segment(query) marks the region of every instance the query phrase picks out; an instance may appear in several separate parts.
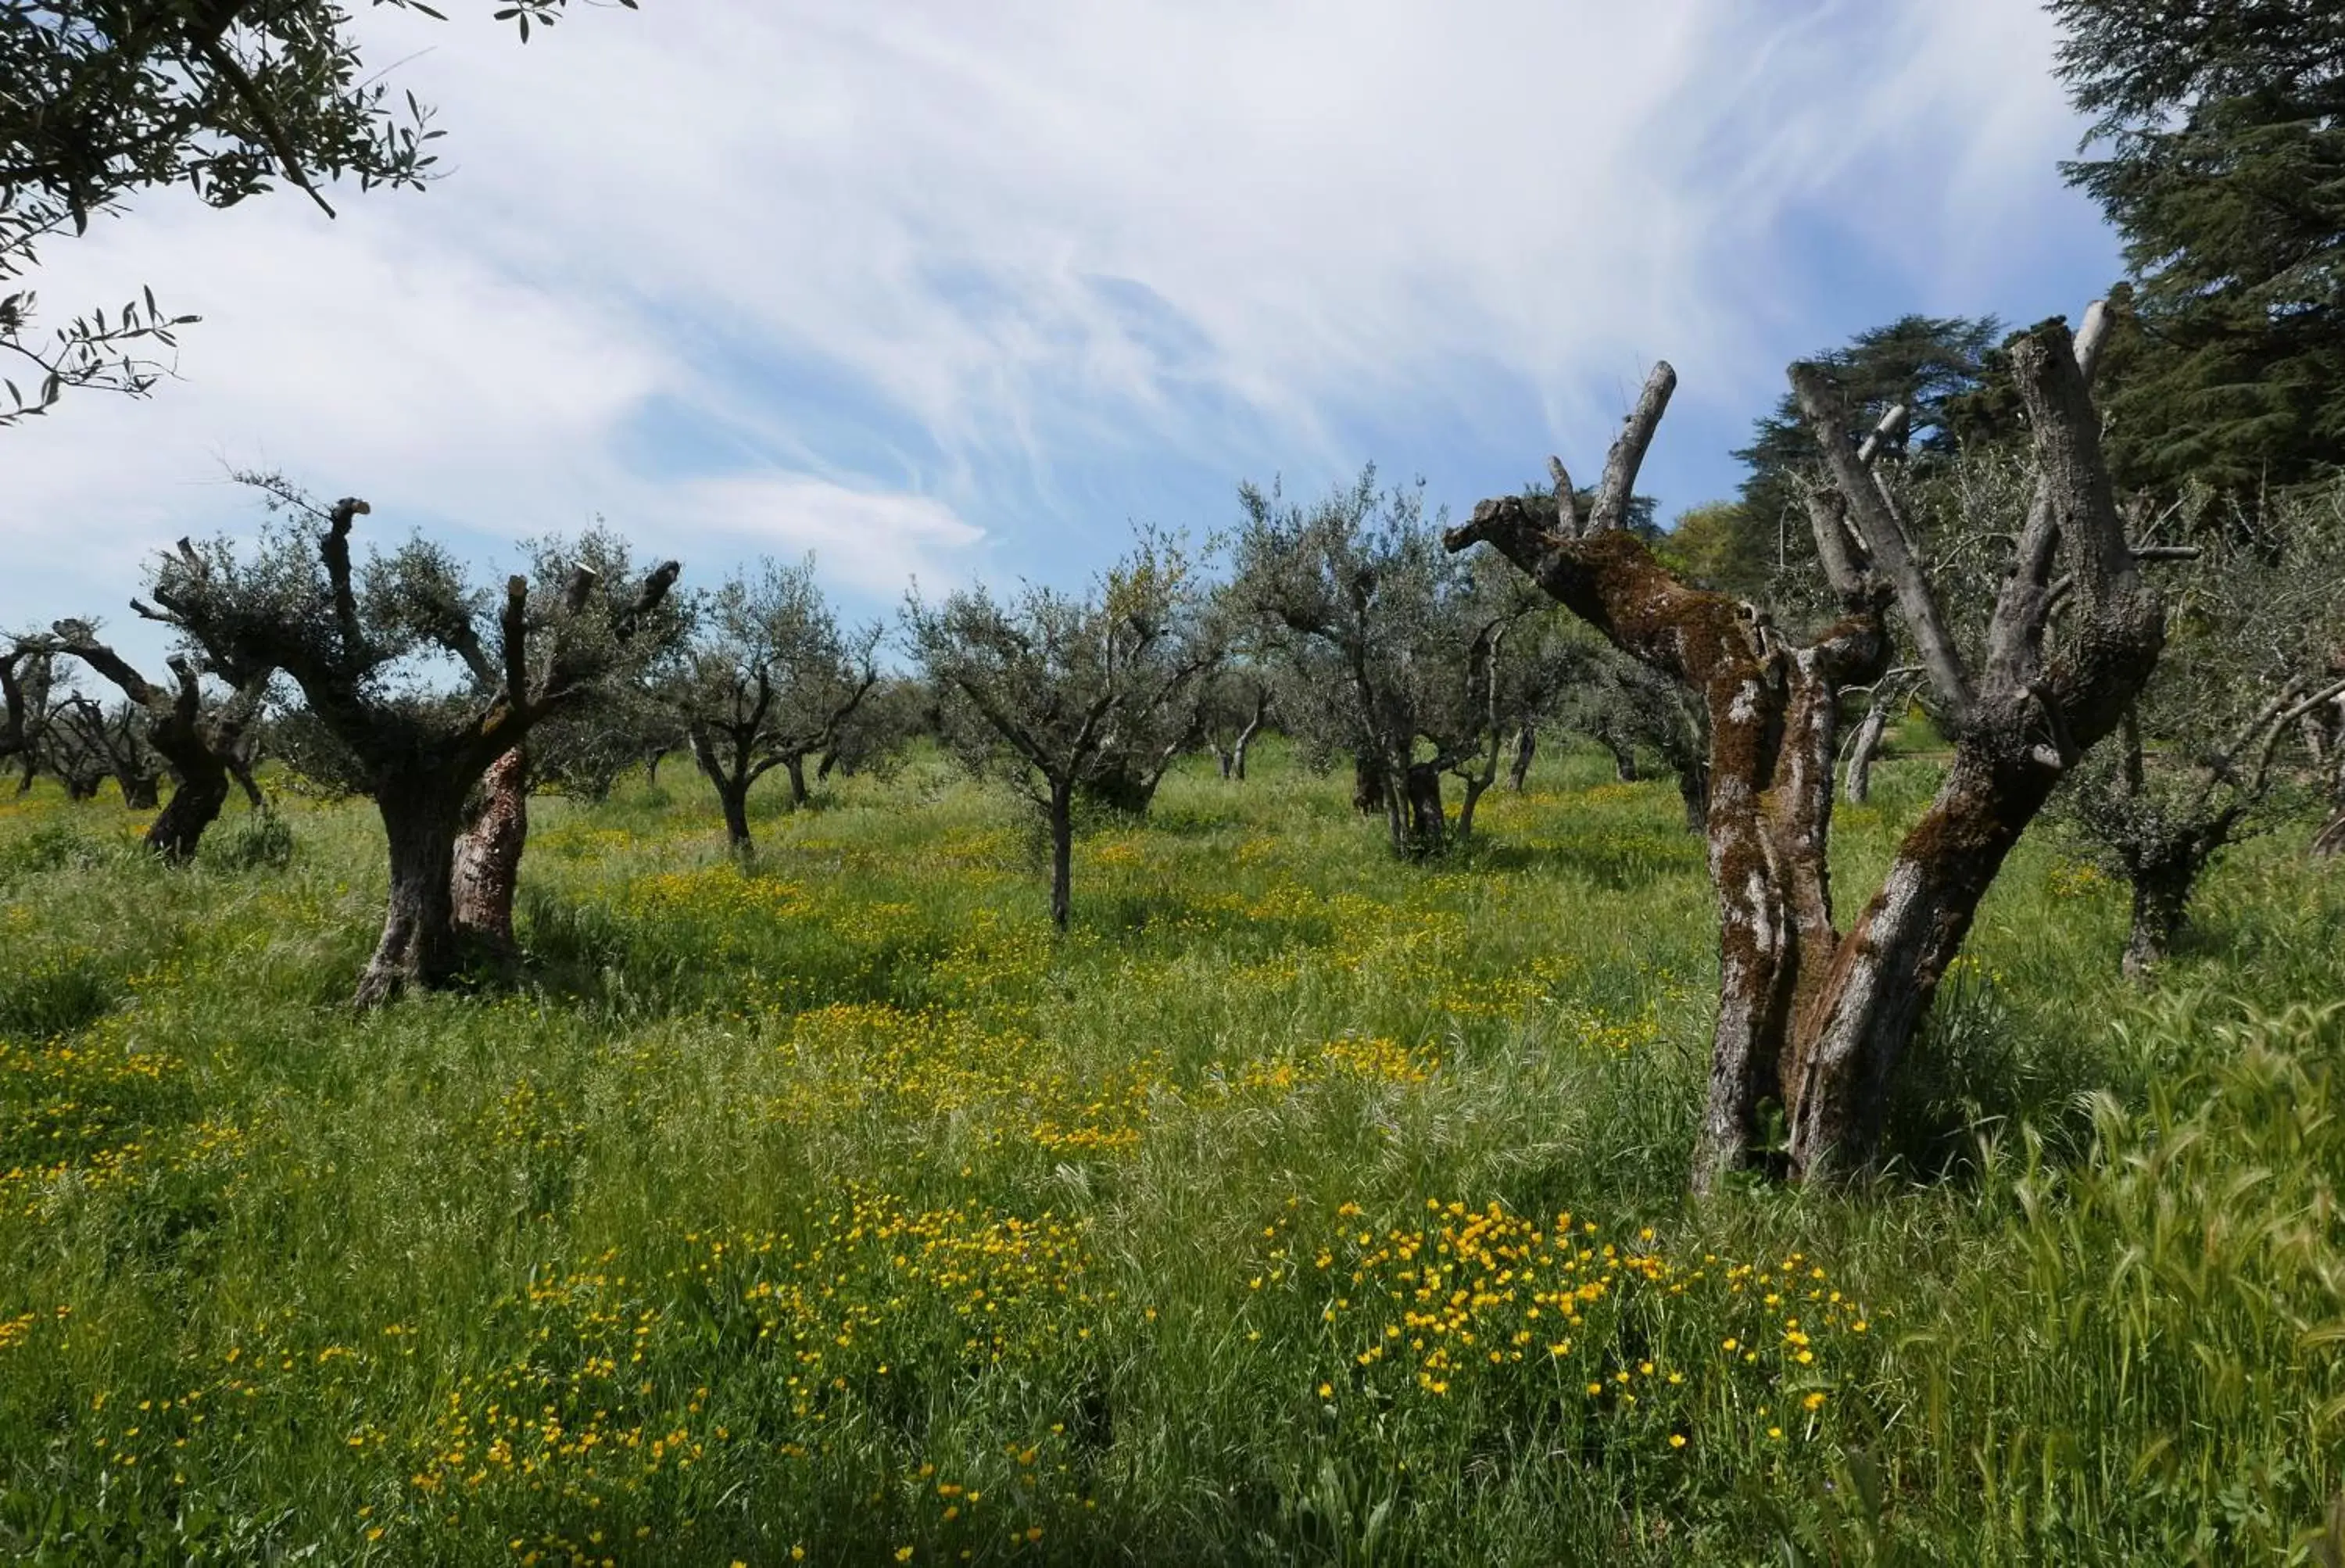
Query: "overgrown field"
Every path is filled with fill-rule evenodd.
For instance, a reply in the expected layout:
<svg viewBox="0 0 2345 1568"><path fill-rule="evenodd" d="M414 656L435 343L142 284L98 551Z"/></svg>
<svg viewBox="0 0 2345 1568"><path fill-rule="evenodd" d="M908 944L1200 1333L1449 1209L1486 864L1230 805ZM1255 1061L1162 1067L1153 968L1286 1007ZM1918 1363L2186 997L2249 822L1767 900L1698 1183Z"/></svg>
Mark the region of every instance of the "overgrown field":
<svg viewBox="0 0 2345 1568"><path fill-rule="evenodd" d="M762 858L747 875L725 860L714 799L681 769L593 809L541 798L523 876L522 983L355 1015L342 1006L381 918L381 832L364 804L289 809L291 849L232 816L188 872L150 864L119 806L37 796L0 811L0 1552L45 1562L550 1563L2310 1562L2345 1477L2345 878L2280 838L2243 850L2210 882L2198 935L2146 996L2117 979L2123 898L2041 835L2022 847L1936 1011L1896 1131L1901 1179L1841 1196L1750 1188L1696 1207L1680 1196L1710 1023L1714 922L1701 855L1668 783L1618 785L1592 757L1545 761L1528 795L1486 800L1476 847L1430 869L1395 862L1345 794L1272 754L1248 784L1176 776L1145 826L1100 826L1077 846L1075 930L1058 942L1018 808L928 759L757 828ZM1909 759L1840 818L1842 899L1862 899L1934 775Z"/></svg>

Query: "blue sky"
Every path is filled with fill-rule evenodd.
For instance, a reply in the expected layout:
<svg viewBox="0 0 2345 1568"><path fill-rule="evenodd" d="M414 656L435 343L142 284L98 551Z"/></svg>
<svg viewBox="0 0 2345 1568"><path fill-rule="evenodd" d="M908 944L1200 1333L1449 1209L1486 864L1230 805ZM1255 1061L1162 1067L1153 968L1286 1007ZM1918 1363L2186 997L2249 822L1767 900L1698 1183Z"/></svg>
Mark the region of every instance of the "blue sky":
<svg viewBox="0 0 2345 1568"><path fill-rule="evenodd" d="M1117 554L1135 520L1203 531L1232 523L1241 478L1313 494L1372 460L1457 509L1539 474L1551 450L1589 478L1653 359L1670 359L1681 384L1644 472L1665 515L1734 489L1733 449L1781 391L1785 362L1906 311L2072 317L2119 271L2115 239L2056 171L2081 132L2048 71L2054 32L2031 0L1651 0L1124 4L644 0L641 12L589 8L524 46L472 0L442 22L363 10L370 58L439 109L447 178L426 193L342 191L337 222L284 193L214 213L173 192L50 249L35 283L52 320L153 284L167 307L207 318L184 332L178 380L143 402L86 393L8 433L0 511L0 628L95 612L146 650L124 606L151 551L184 533L250 532L260 514L227 466L275 466L322 495L365 495L382 540L418 527L486 563L523 536L578 529L598 514L704 585L757 554L816 553L822 578L854 614L888 613L914 575L931 592L974 579L1078 583Z"/></svg>

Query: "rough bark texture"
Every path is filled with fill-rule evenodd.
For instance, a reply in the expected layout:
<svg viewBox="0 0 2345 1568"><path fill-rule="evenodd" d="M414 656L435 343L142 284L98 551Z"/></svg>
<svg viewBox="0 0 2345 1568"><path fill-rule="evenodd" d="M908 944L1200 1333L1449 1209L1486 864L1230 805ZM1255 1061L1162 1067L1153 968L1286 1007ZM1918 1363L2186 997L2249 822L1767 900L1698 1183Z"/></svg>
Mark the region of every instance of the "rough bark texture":
<svg viewBox="0 0 2345 1568"><path fill-rule="evenodd" d="M495 952L510 953L515 947L513 916L519 871L526 843L529 766L524 748L514 747L492 763L482 779L484 799L482 810L456 844L452 872L452 919L461 936Z"/></svg>
<svg viewBox="0 0 2345 1568"><path fill-rule="evenodd" d="M375 796L390 844L391 885L384 928L376 950L361 977L353 1000L361 1008L386 1003L411 988L433 988L446 984L461 970L463 948L453 921L452 879L455 847L461 827L462 793L450 789L446 777L433 770L407 779L386 780Z"/></svg>
<svg viewBox="0 0 2345 1568"><path fill-rule="evenodd" d="M2147 982L2167 955L2172 943L2187 924L2190 893L2204 868L2205 859L2185 850L2164 860L2131 870L2131 923L2121 965L2124 975L2138 983Z"/></svg>
<svg viewBox="0 0 2345 1568"><path fill-rule="evenodd" d="M1864 804L1869 799L1871 768L1885 738L1891 713L1891 705L1877 695L1854 733L1844 771L1843 798L1851 804Z"/></svg>
<svg viewBox="0 0 2345 1568"><path fill-rule="evenodd" d="M1518 495L1486 502L1446 540L1452 550L1488 542L1623 652L1676 681L1700 703L1709 723L1705 830L1721 912L1719 1000L1708 1092L1694 1153L1692 1186L1702 1192L1752 1159L1761 1103L1781 1101L1790 1121L1789 1174L1805 1179L1833 1177L1870 1160L1902 1056L2003 860L2066 769L2112 728L2154 664L2163 631L2159 606L2140 584L2110 495L2083 373L2101 318L2096 311L2081 347L2055 321L2014 344L2013 365L2035 439L2039 494L1988 639L2002 650L1975 678L1954 647L1893 500L1870 471L1818 378L1795 366L1793 380L1835 483L1810 497L1818 554L1844 617L1801 647L1746 606L1679 584L1632 535L1600 522L1619 510L1600 497L1586 529L1554 503ZM1883 614L1893 600L1914 627L1943 704L1959 717L1956 753L1934 803L1903 843L1882 886L1844 939L1833 921L1828 855L1839 694L1881 678L1890 652ZM1606 488L1629 485L1674 377L1660 365L1608 463ZM2067 566L2069 608L2057 651L2046 647L2055 555Z"/></svg>
<svg viewBox="0 0 2345 1568"><path fill-rule="evenodd" d="M182 865L193 858L205 830L218 817L227 799L229 784L227 768L216 766L208 770L180 769L179 782L146 835L147 846L169 862Z"/></svg>

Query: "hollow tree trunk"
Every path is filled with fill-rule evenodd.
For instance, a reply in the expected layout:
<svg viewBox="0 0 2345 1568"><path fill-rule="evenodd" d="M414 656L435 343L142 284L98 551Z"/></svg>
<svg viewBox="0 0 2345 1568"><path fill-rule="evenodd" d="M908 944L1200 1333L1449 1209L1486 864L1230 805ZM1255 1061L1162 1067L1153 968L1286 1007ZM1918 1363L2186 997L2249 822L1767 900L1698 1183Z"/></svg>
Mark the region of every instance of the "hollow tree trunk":
<svg viewBox="0 0 2345 1568"><path fill-rule="evenodd" d="M411 988L428 989L444 984L461 967L462 948L452 918L452 871L463 803L462 791L450 789L442 779L394 777L378 781L376 801L389 840L391 882L384 930L376 951L360 982L353 1003L360 1008L380 1004Z"/></svg>
<svg viewBox="0 0 2345 1568"><path fill-rule="evenodd" d="M266 809L268 803L263 791L258 783L249 762L242 759L232 759L226 764L227 770L246 797L249 808L256 810Z"/></svg>
<svg viewBox="0 0 2345 1568"><path fill-rule="evenodd" d="M1524 725L1518 731L1515 740L1513 757L1508 774L1509 787L1514 793L1520 794L1526 789L1528 776L1532 766L1537 748L1538 733L1535 726Z"/></svg>
<svg viewBox="0 0 2345 1568"><path fill-rule="evenodd" d="M1062 932L1068 929L1071 911L1071 881L1073 790L1071 785L1054 785L1049 807L1049 824L1051 844L1051 917L1056 928Z"/></svg>
<svg viewBox="0 0 2345 1568"><path fill-rule="evenodd" d="M1885 738L1892 706L1876 696L1853 736L1843 776L1843 797L1850 804L1864 804L1869 799L1870 770Z"/></svg>
<svg viewBox="0 0 2345 1568"><path fill-rule="evenodd" d="M2132 869L2128 878L2131 892L2131 923L2120 969L2127 978L2138 983L2147 982L2188 922L2188 898L2209 856L2193 841L2167 847L2167 851Z"/></svg>
<svg viewBox="0 0 2345 1568"><path fill-rule="evenodd" d="M513 917L519 870L526 842L528 761L523 748L517 746L500 756L482 776L485 800L482 812L457 841L452 867L452 919L460 935L507 954L515 947Z"/></svg>

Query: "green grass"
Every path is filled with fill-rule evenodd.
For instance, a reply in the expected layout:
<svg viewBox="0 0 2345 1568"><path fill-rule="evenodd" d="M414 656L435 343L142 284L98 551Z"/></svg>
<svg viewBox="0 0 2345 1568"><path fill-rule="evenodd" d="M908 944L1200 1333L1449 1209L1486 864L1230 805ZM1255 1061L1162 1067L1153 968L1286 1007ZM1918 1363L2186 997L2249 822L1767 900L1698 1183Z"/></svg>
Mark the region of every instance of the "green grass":
<svg viewBox="0 0 2345 1568"><path fill-rule="evenodd" d="M1702 859L1667 783L1616 786L1597 757L1545 758L1528 797L1490 797L1477 847L1429 869L1394 862L1333 780L1289 767L1274 746L1251 783L1176 775L1144 828L1102 827L1078 842L1074 930L1051 938L1037 845L1013 805L926 759L793 817L762 797L755 872L727 863L713 799L681 776L591 809L542 799L523 875L522 985L352 1014L342 1006L380 917L381 835L363 805L291 808L292 853L235 816L186 871L151 864L117 802L0 806L0 1552L37 1562L810 1563L1718 1563L2311 1561L2345 1476L2345 1120L2339 1115L2345 888L2283 840L2252 844L2216 871L2197 932L2148 995L2119 983L2120 893L2042 841L2022 846L1939 1003L1894 1121L1895 1173L1857 1194L1742 1189L1697 1207L1680 1196L1711 1011L1714 925ZM1883 764L1873 804L1840 813L1840 891L1860 901L1934 781L1922 758Z"/></svg>

